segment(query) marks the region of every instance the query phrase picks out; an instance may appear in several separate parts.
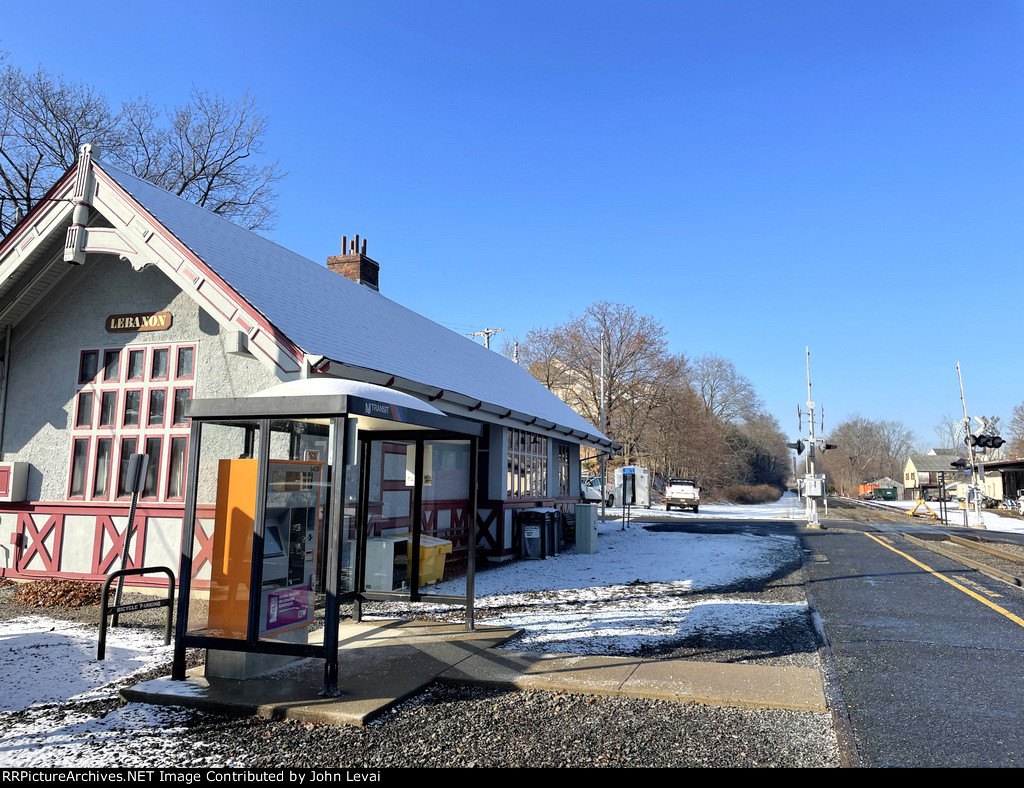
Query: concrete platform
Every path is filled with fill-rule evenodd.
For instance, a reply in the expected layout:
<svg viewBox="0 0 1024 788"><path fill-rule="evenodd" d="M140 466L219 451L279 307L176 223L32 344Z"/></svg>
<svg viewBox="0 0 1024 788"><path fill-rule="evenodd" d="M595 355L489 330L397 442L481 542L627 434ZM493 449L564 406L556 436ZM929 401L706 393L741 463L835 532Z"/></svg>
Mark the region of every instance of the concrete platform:
<svg viewBox="0 0 1024 788"><path fill-rule="evenodd" d="M820 673L817 669L761 666L670 660L640 660L631 658L545 654L496 649L518 633L510 628L479 627L468 633L463 625L405 621L373 621L342 624L339 665L339 697L322 697L323 660L305 659L250 680L208 679L202 676L202 668L194 669L184 682L164 678L145 682L120 692L125 701L181 706L224 713L361 726L435 681L586 694L618 695L729 706L827 711Z"/></svg>

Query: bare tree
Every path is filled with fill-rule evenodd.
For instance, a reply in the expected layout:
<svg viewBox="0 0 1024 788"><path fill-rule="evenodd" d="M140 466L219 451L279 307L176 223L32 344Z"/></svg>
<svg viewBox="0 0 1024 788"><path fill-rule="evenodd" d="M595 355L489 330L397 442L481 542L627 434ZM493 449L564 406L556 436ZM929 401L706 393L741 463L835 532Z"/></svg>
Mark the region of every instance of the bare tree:
<svg viewBox="0 0 1024 788"><path fill-rule="evenodd" d="M727 482L723 475L723 462L729 451L720 422L708 413L701 400L689 386L674 389L660 402L646 426L643 438L648 463L654 472L665 478L676 476L694 478L702 488L709 489Z"/></svg>
<svg viewBox="0 0 1024 788"><path fill-rule="evenodd" d="M947 414L941 417L940 421L935 425L934 430L939 440L938 448L945 450L957 450L963 447L961 430L962 430L963 419L954 417Z"/></svg>
<svg viewBox="0 0 1024 788"><path fill-rule="evenodd" d="M636 452L643 424L671 388L680 385L685 375L686 363L684 357L668 353L664 329L659 321L650 316L640 315L630 306L599 301L587 308L583 314L555 327L531 331L520 349L521 359L525 353L531 373L608 435L623 443L627 454ZM601 396L602 344L604 348L604 401ZM604 425L599 422L603 403L605 414Z"/></svg>
<svg viewBox="0 0 1024 788"><path fill-rule="evenodd" d="M1008 426L1009 434L1009 451L1019 457L1024 456L1024 401L1013 408L1010 421Z"/></svg>
<svg viewBox="0 0 1024 788"><path fill-rule="evenodd" d="M564 338L558 329L542 328L529 331L524 342L519 345L519 363L525 366L533 376L545 385L548 389L559 393L568 386L571 376L570 367L565 358ZM511 358L511 351L507 342L505 355ZM597 423L596 418L593 423Z"/></svg>
<svg viewBox="0 0 1024 788"><path fill-rule="evenodd" d="M908 456L912 452L915 440L915 436L912 431L900 422L893 420L884 420L876 422L880 449L880 456L881 470L884 475L897 480L901 478Z"/></svg>
<svg viewBox="0 0 1024 788"><path fill-rule="evenodd" d="M169 127L160 127L161 114L144 96L124 105L121 116L122 144L115 152L117 159L138 175L194 203L233 220L248 229L270 228L273 221L274 184L281 179L277 163L262 163L260 157L268 122L247 92L235 103L193 87L188 103L172 109Z"/></svg>
<svg viewBox="0 0 1024 788"><path fill-rule="evenodd" d="M757 485L766 484L784 489L785 481L789 474L789 453L784 435L776 418L765 412L751 414L743 424L725 423L726 429L725 434L731 453L727 466L727 472L733 482Z"/></svg>
<svg viewBox="0 0 1024 788"><path fill-rule="evenodd" d="M165 114L144 97L126 103L116 112L102 93L90 86L69 81L40 68L30 75L10 63L0 53L0 236L6 235L43 195L52 183L72 165L82 143L97 144L104 158L178 195L253 230L272 228L274 218L275 184L283 177L276 162L263 161L263 142L268 123L248 94L234 103L194 87L187 102Z"/></svg>
<svg viewBox="0 0 1024 788"><path fill-rule="evenodd" d="M717 418L725 422L740 422L757 414L763 410L763 404L750 381L737 370L732 362L718 355L709 354L699 357L692 363L690 381L695 390L701 397L708 411Z"/></svg>
<svg viewBox="0 0 1024 788"><path fill-rule="evenodd" d="M40 69L31 75L7 64L0 75L0 236L6 235L21 215L26 214L56 179L72 165L80 145L87 142L114 143L119 140L118 123L104 96L91 87L70 83Z"/></svg>
<svg viewBox="0 0 1024 788"><path fill-rule="evenodd" d="M823 470L832 477L833 483L851 489L863 482L886 476L897 480L901 479L907 458L912 451L915 439L913 432L900 422L892 420L869 420L857 414L841 422L830 432L828 440L838 447L820 457Z"/></svg>

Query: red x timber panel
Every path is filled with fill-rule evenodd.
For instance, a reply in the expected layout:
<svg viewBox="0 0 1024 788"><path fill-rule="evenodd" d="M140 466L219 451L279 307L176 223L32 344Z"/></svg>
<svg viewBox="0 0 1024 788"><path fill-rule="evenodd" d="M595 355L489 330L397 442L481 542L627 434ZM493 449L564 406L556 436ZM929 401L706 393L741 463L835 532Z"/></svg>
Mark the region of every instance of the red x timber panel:
<svg viewBox="0 0 1024 788"><path fill-rule="evenodd" d="M120 562L127 530L126 525L119 531L111 515L96 515L96 535L94 540L92 568L94 573L106 575L121 569ZM136 568L142 566L142 556L146 534L146 518L140 518L136 512L135 524L137 529L132 536L127 564L126 568ZM120 518L126 523L127 515ZM109 546L107 550L103 550L105 546Z"/></svg>
<svg viewBox="0 0 1024 788"><path fill-rule="evenodd" d="M102 581L112 572L119 570L129 512L128 506L81 503L28 503L0 507L0 518L17 522L10 540L14 547L6 564L0 564L0 576L28 579L57 578ZM180 530L183 511L181 506L146 505L137 507L128 560L128 568L166 564L179 575L179 553L161 558L154 548L158 543L180 545ZM195 577L210 563L212 552L213 507L200 507L193 556L193 588L206 588L208 582ZM162 586L167 582L160 576L131 578L132 584Z"/></svg>
<svg viewBox="0 0 1024 788"><path fill-rule="evenodd" d="M49 575L58 572L63 533L63 515L54 514L47 518L42 527L37 528L30 513L21 513L18 518L17 528L22 537L21 542L22 550L19 555L16 569L21 572L29 571L28 567L37 556L43 565L42 574Z"/></svg>

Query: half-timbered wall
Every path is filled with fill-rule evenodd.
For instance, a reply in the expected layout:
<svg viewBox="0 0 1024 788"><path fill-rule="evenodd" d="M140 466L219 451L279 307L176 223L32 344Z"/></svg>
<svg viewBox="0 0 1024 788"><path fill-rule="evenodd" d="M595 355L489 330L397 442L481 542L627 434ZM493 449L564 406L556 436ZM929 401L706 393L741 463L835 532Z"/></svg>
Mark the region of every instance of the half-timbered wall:
<svg viewBox="0 0 1024 788"><path fill-rule="evenodd" d="M22 567L34 572L75 577L94 577L109 572L109 557L122 536L130 502L110 495L106 501L72 499L68 492L74 441L90 441L90 463L95 463L95 444L104 430L77 428L82 351L99 350L101 366L105 349L195 347L192 376L187 384L196 397L239 397L256 392L281 382L266 364L249 356L236 354L220 324L202 310L190 296L183 293L154 265L137 272L126 262L107 255L90 255L73 286L57 294L49 305L22 321L13 332L3 444L3 462L29 462L27 504L11 504L0 511L0 568L10 575L17 552L21 551ZM180 537L181 504L162 494L139 510L139 560L176 566ZM106 319L112 315L169 311L173 321L166 331L111 333L106 330ZM117 423L108 433L116 447L122 434L162 436L169 449L173 402L168 401L164 426L132 431L123 426L124 397L120 398ZM166 389L170 399L176 387L186 385L170 370ZM154 384L147 378L142 385L144 411ZM162 470L161 485L167 487L166 469ZM121 364L126 363L127 353L121 353Z"/></svg>

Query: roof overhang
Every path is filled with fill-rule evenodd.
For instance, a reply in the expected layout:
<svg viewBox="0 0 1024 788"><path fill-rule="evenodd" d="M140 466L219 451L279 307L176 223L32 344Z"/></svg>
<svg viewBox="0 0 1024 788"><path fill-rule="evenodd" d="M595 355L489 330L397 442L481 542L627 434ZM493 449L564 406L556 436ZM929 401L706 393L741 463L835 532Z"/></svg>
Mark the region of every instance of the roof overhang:
<svg viewBox="0 0 1024 788"><path fill-rule="evenodd" d="M420 429L480 437L483 425L448 415L401 392L335 379L293 381L247 397L194 399L189 403L185 415L199 421L225 421L259 419L290 419L324 421L334 417L351 417L359 419L361 429L375 430Z"/></svg>
<svg viewBox="0 0 1024 788"><path fill-rule="evenodd" d="M563 425L492 403L485 402L453 391L447 391L419 382L406 379L380 371L350 365L330 359L321 359L315 367L323 371L319 374L341 375L346 379L357 380L408 393L425 400L451 415L488 423L525 429L559 439L591 446L603 452L614 453L621 450L621 444L610 439L595 431L593 433Z"/></svg>

